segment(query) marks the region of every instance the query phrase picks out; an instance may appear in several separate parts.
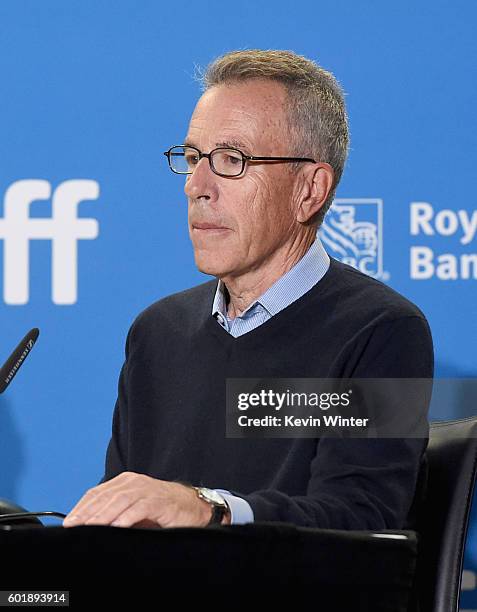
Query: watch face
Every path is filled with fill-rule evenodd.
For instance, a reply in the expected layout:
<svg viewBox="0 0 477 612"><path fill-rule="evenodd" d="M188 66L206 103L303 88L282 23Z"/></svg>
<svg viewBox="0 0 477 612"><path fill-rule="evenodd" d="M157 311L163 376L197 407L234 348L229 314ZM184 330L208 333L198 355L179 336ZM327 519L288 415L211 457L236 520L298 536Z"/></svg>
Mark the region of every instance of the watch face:
<svg viewBox="0 0 477 612"><path fill-rule="evenodd" d="M200 491L203 497L207 499L209 501L215 504L222 505L224 504L224 500L222 496L214 490L206 488L200 488Z"/></svg>

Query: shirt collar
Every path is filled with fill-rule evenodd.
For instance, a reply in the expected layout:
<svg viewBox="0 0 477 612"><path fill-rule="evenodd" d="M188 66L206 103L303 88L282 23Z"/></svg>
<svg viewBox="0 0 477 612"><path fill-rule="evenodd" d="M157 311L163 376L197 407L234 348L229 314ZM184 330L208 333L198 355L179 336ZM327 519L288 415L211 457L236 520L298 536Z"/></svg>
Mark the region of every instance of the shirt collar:
<svg viewBox="0 0 477 612"><path fill-rule="evenodd" d="M260 304L272 316L278 313L307 292L324 276L330 265L330 259L324 248L318 234L315 240L305 254L297 263L258 298L239 316L244 317L255 305ZM223 316L227 316L228 293L225 284L219 278L212 306L212 313L214 317L220 312Z"/></svg>

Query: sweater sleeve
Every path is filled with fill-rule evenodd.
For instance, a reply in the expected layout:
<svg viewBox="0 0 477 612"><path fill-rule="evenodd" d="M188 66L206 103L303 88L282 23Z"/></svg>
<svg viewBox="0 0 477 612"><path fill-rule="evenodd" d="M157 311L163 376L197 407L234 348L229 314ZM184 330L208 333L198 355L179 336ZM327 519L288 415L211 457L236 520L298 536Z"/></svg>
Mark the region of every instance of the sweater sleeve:
<svg viewBox="0 0 477 612"><path fill-rule="evenodd" d="M283 521L302 526L338 529L405 529L416 488L416 484L427 444L427 438L350 438L342 439L328 437L317 440L317 452L310 466L310 477L306 495L290 496L278 490L260 490L241 496L250 504L256 521ZM355 362L351 376L358 378L432 378L434 364L432 340L428 324L421 316L409 316L387 323L381 323L357 343L353 351L360 356ZM427 415L428 405L422 405L422 411Z"/></svg>

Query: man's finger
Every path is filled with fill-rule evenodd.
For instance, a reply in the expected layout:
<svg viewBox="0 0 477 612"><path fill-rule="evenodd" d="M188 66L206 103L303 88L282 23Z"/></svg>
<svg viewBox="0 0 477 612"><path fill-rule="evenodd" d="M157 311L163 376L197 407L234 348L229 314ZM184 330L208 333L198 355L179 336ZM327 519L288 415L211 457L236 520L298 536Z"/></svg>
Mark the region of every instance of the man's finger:
<svg viewBox="0 0 477 612"><path fill-rule="evenodd" d="M149 526L156 525L160 528L160 516L157 508L154 508L151 504L149 500L143 499L139 499L115 518L115 519L110 525L118 527L131 527L136 524L142 522Z"/></svg>
<svg viewBox="0 0 477 612"><path fill-rule="evenodd" d="M133 472L123 472L110 480L100 484L88 490L68 514L67 519L77 515L90 514L86 510L91 503L100 498L100 495L116 490L121 489L133 482L135 482L143 476Z"/></svg>
<svg viewBox="0 0 477 612"><path fill-rule="evenodd" d="M89 515L84 517L83 520L85 525L109 525L116 519L124 513L127 509L136 504L138 500L136 495L131 494L131 492L121 492L114 495L108 502L105 498L104 504L99 507L95 506L88 508Z"/></svg>
<svg viewBox="0 0 477 612"><path fill-rule="evenodd" d="M120 474L120 475L106 482L96 486L88 490L82 497L69 513L71 515L80 513L83 509L85 507L105 491L108 491L122 485L124 480L120 477L124 474Z"/></svg>
<svg viewBox="0 0 477 612"><path fill-rule="evenodd" d="M113 513L112 520L136 500L132 491L125 492L122 485L114 485L99 492L94 490L90 490L71 511L64 520L63 525L65 527L82 524L95 517L96 524L106 524L101 521L107 520Z"/></svg>

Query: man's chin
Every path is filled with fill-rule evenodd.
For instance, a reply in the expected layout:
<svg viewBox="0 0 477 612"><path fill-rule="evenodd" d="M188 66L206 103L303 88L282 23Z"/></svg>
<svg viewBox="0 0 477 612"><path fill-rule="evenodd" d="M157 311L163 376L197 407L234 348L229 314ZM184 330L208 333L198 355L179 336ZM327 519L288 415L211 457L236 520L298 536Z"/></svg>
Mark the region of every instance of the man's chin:
<svg viewBox="0 0 477 612"><path fill-rule="evenodd" d="M224 267L217 264L216 265L210 264L197 263L196 260L196 266L199 271L205 274L214 276L219 277L225 276L227 272Z"/></svg>
<svg viewBox="0 0 477 612"><path fill-rule="evenodd" d="M220 277L227 275L230 271L229 266L225 265L225 262L219 258L204 257L196 254L195 257L195 263L198 270L203 273L209 275Z"/></svg>

